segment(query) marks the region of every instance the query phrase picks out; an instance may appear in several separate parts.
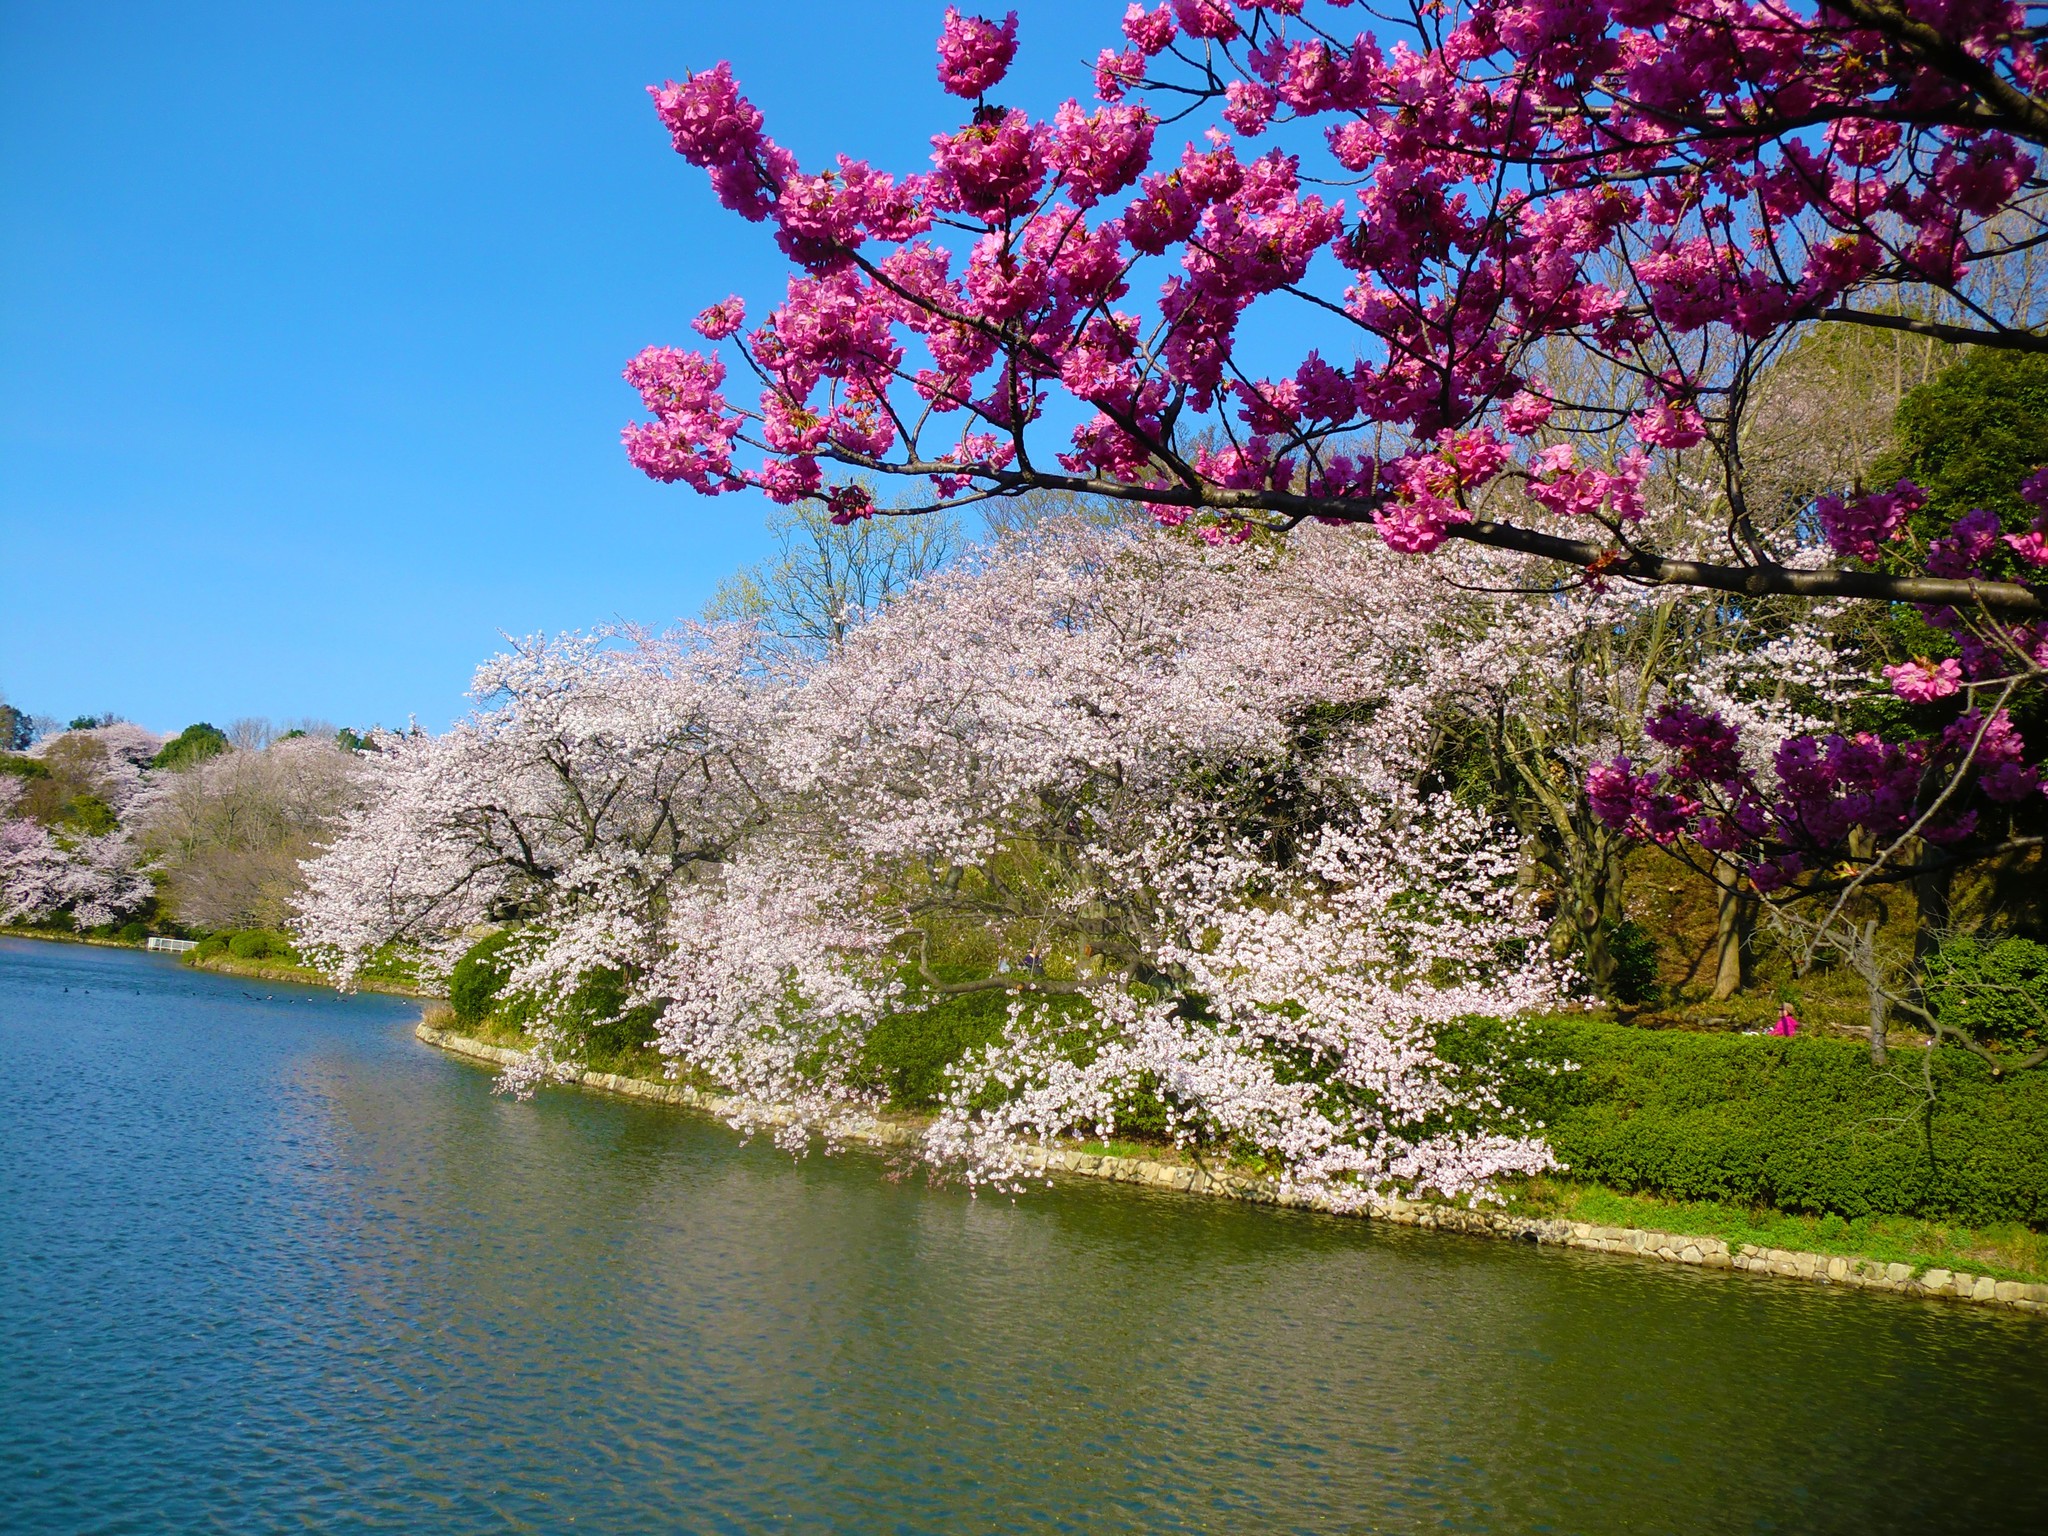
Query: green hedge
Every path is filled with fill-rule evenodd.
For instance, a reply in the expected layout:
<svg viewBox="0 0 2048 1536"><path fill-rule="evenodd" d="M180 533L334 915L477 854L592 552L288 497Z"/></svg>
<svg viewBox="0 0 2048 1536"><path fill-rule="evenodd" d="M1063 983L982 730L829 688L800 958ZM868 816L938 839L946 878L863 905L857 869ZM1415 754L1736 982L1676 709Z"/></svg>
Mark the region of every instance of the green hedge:
<svg viewBox="0 0 2048 1536"><path fill-rule="evenodd" d="M1509 1075L1508 1101L1545 1122L1544 1135L1573 1175L1628 1191L1855 1217L1882 1213L1979 1223L2007 1220L2048 1223L2048 1070L1997 1080L1979 1059L1957 1049L1936 1052L1931 1108L1922 1087L1923 1058L1918 1050L1895 1050L1889 1069L1873 1069L1865 1045L1807 1036L1787 1039L1642 1030L1589 1019L1564 1018L1529 1024ZM1498 1024L1474 1024L1466 1043L1487 1054L1509 1043ZM1578 1071L1551 1072L1565 1060L1579 1064Z"/></svg>
<svg viewBox="0 0 2048 1536"><path fill-rule="evenodd" d="M513 936L513 930L503 929L484 938L470 948L451 970L449 998L454 1017L464 1024L476 1024L488 1017L508 978L508 973L501 961L502 952Z"/></svg>
<svg viewBox="0 0 2048 1536"><path fill-rule="evenodd" d="M934 1109L947 1093L949 1067L976 1049L1000 1038L1006 1026L1011 998L1005 992L989 991L948 997L924 1007L885 1014L863 1041L860 1062L863 1085L883 1090L895 1106L911 1109Z"/></svg>
<svg viewBox="0 0 2048 1536"><path fill-rule="evenodd" d="M251 929L247 930L225 930L213 933L202 939L193 953L194 959L207 960L224 954L242 960L269 960L297 964L298 957L288 935L274 930Z"/></svg>

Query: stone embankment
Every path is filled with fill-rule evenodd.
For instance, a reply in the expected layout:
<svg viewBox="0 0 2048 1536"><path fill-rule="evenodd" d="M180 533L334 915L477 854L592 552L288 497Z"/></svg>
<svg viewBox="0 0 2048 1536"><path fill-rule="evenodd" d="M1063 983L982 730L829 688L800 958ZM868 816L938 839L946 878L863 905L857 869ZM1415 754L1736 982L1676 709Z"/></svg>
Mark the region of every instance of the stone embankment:
<svg viewBox="0 0 2048 1536"><path fill-rule="evenodd" d="M1523 1216L1392 1198L1370 1202L1364 1216L1397 1224L1608 1253L1916 1296L1994 1305L2048 1315L2048 1285L2015 1282L1941 1268L1918 1269L1905 1263L1743 1245L1733 1249L1723 1239ZM1263 1176L1134 1157L1092 1154L1074 1147L1028 1148L1025 1161L1042 1171L1137 1184L1159 1189L1328 1211L1326 1198ZM746 1107L741 1100L680 1085L581 1070L570 1080L597 1090L730 1116ZM827 1127L834 1141L903 1148L921 1140L922 1123L854 1110ZM521 1053L421 1022L416 1033L421 1041L456 1054L505 1066ZM786 1117L771 1109L752 1118L773 1122Z"/></svg>

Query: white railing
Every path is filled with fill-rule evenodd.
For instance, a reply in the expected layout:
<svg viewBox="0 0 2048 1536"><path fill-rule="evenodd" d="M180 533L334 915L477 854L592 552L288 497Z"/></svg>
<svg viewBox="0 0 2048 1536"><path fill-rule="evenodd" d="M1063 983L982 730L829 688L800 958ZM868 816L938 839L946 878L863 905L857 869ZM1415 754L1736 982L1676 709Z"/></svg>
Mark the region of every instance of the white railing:
<svg viewBox="0 0 2048 1536"><path fill-rule="evenodd" d="M152 936L147 939L146 949L176 952L185 952L197 948L197 941Z"/></svg>

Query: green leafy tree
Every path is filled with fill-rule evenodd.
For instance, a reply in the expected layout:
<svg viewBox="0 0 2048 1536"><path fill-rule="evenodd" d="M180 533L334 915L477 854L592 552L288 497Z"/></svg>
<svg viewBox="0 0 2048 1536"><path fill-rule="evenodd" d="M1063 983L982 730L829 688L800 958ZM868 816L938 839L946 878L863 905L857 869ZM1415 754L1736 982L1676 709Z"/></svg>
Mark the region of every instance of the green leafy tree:
<svg viewBox="0 0 2048 1536"><path fill-rule="evenodd" d="M1927 505L1916 515L1915 524L1923 538L1950 525L1955 518L1980 507L1996 513L2008 532L2024 531L2035 513L2019 498L2018 487L2035 469L2048 462L2048 355L1977 350L1905 396L1894 421L1895 446L1872 466L1870 482L1878 487L1908 477L1928 493Z"/></svg>
<svg viewBox="0 0 2048 1536"><path fill-rule="evenodd" d="M30 718L0 696L0 752L24 752L34 743L35 731Z"/></svg>
<svg viewBox="0 0 2048 1536"><path fill-rule="evenodd" d="M198 722L187 727L160 750L151 765L160 770L181 771L228 751L229 743L225 733L207 722Z"/></svg>

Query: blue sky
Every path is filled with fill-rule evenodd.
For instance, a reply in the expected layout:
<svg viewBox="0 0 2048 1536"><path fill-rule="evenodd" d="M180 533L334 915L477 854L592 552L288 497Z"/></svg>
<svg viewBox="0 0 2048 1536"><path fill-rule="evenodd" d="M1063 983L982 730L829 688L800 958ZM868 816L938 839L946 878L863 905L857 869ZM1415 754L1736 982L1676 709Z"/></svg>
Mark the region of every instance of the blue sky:
<svg viewBox="0 0 2048 1536"><path fill-rule="evenodd" d="M628 4L67 3L0 7L0 689L22 709L61 716L110 710L160 730L253 714L444 725L499 635L694 614L721 575L761 553L763 502L652 485L625 465L616 436L635 406L617 371L643 344L688 341L687 318L732 290L764 314L784 272L766 232L717 211L702 177L671 153L642 87L728 57L774 133L810 166L841 149L899 171L924 165L929 136L960 121L932 74L941 3ZM1085 61L1114 37L1120 2L1011 0L1023 15L1023 49L1007 97L1039 111L1090 88Z"/></svg>

